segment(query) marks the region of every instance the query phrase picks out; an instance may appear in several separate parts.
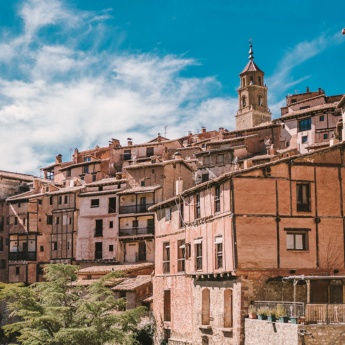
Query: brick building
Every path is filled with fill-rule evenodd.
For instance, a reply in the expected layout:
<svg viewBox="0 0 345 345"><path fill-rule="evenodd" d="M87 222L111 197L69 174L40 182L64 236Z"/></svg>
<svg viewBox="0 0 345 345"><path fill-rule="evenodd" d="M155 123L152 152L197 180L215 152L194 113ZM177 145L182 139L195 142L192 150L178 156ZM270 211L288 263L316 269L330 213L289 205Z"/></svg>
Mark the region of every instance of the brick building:
<svg viewBox="0 0 345 345"><path fill-rule="evenodd" d="M243 342L243 322L251 300L278 300L293 301L292 287L288 284L283 287L283 281L268 283L269 279L295 274L321 276L307 288L299 286L298 301L308 302L333 299L343 303L343 284L340 292L336 289L329 290L329 283L323 283L321 277L330 274L344 276L344 239L343 224L344 216L343 201L344 157L345 143L312 153L290 157L239 171L231 172L182 192L179 196L155 205L152 209L156 211L156 262L154 284L154 309L159 339L169 338L169 344L239 344Z"/></svg>

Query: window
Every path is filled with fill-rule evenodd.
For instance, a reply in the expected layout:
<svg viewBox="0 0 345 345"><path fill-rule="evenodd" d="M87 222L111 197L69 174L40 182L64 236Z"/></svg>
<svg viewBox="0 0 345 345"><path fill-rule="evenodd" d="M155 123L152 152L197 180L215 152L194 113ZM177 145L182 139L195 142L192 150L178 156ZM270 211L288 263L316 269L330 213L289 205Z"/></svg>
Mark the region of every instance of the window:
<svg viewBox="0 0 345 345"><path fill-rule="evenodd" d="M84 157L84 162L90 162L91 161L91 157Z"/></svg>
<svg viewBox="0 0 345 345"><path fill-rule="evenodd" d="M179 226L180 228L184 227L184 204L182 203L180 204L179 217Z"/></svg>
<svg viewBox="0 0 345 345"><path fill-rule="evenodd" d="M206 288L202 290L202 305L201 320L201 324L204 325L209 325L210 323L210 290L207 288Z"/></svg>
<svg viewBox="0 0 345 345"><path fill-rule="evenodd" d="M215 237L215 263L216 269L222 268L223 266L223 238L222 236L219 236Z"/></svg>
<svg viewBox="0 0 345 345"><path fill-rule="evenodd" d="M115 213L116 211L116 197L111 197L110 199L109 197L108 212L109 213Z"/></svg>
<svg viewBox="0 0 345 345"><path fill-rule="evenodd" d="M3 237L0 237L0 251L3 251Z"/></svg>
<svg viewBox="0 0 345 345"><path fill-rule="evenodd" d="M18 203L17 206L19 209L21 207L21 203Z"/></svg>
<svg viewBox="0 0 345 345"><path fill-rule="evenodd" d="M309 106L304 106L300 107L300 110L307 109L311 107Z"/></svg>
<svg viewBox="0 0 345 345"><path fill-rule="evenodd" d="M216 163L219 165L220 163L220 165L224 164L224 155L222 154L218 154L220 155L217 155L216 159Z"/></svg>
<svg viewBox="0 0 345 345"><path fill-rule="evenodd" d="M245 107L246 105L246 96L242 96L242 107Z"/></svg>
<svg viewBox="0 0 345 345"><path fill-rule="evenodd" d="M53 222L53 216L51 215L47 215L47 218L46 223L51 225Z"/></svg>
<svg viewBox="0 0 345 345"><path fill-rule="evenodd" d="M202 239L198 239L194 241L195 251L195 269L198 270L202 270Z"/></svg>
<svg viewBox="0 0 345 345"><path fill-rule="evenodd" d="M178 260L178 272L184 272L185 270L185 240L180 240L178 241L177 242Z"/></svg>
<svg viewBox="0 0 345 345"><path fill-rule="evenodd" d="M163 273L169 273L170 271L170 244L169 242L165 242L164 244L163 242Z"/></svg>
<svg viewBox="0 0 345 345"><path fill-rule="evenodd" d="M195 218L200 218L201 215L200 210L200 194L197 194L195 197Z"/></svg>
<svg viewBox="0 0 345 345"><path fill-rule="evenodd" d="M164 321L171 321L171 291L169 290L164 290Z"/></svg>
<svg viewBox="0 0 345 345"><path fill-rule="evenodd" d="M171 208L169 207L167 208L165 208L165 221L170 221L171 219Z"/></svg>
<svg viewBox="0 0 345 345"><path fill-rule="evenodd" d="M286 246L288 250L307 250L308 248L308 233L309 229L286 229Z"/></svg>
<svg viewBox="0 0 345 345"><path fill-rule="evenodd" d="M260 75L258 78L258 85L262 86L262 80Z"/></svg>
<svg viewBox="0 0 345 345"><path fill-rule="evenodd" d="M215 212L220 212L220 186L216 186L215 189Z"/></svg>
<svg viewBox="0 0 345 345"><path fill-rule="evenodd" d="M143 187L145 186L145 180L141 180L140 182L140 186Z"/></svg>
<svg viewBox="0 0 345 345"><path fill-rule="evenodd" d="M39 206L40 205L42 205L42 200L40 198L38 201Z"/></svg>
<svg viewBox="0 0 345 345"><path fill-rule="evenodd" d="M60 222L59 221L59 217L56 217L55 220L55 224L59 224Z"/></svg>
<svg viewBox="0 0 345 345"><path fill-rule="evenodd" d="M154 234L154 219L147 219L147 224L148 234Z"/></svg>
<svg viewBox="0 0 345 345"><path fill-rule="evenodd" d="M259 106L263 106L263 98L260 94L258 97L258 102Z"/></svg>
<svg viewBox="0 0 345 345"><path fill-rule="evenodd" d="M109 245L109 252L113 252L114 248L114 246L113 245Z"/></svg>
<svg viewBox="0 0 345 345"><path fill-rule="evenodd" d="M136 218L136 220L133 220L132 223L132 228L138 228L139 226L139 222Z"/></svg>
<svg viewBox="0 0 345 345"><path fill-rule="evenodd" d="M310 192L310 185L309 183L305 183L301 184L302 183L297 183L296 187L297 191L297 211L300 212L309 212L311 211Z"/></svg>
<svg viewBox="0 0 345 345"><path fill-rule="evenodd" d="M207 172L208 173L204 173L200 176L202 177L201 181L202 183L208 181L209 181L209 173Z"/></svg>
<svg viewBox="0 0 345 345"><path fill-rule="evenodd" d="M95 245L95 259L102 259L102 242L96 242Z"/></svg>
<svg viewBox="0 0 345 345"><path fill-rule="evenodd" d="M89 166L87 165L83 167L83 174L88 174L89 172Z"/></svg>
<svg viewBox="0 0 345 345"><path fill-rule="evenodd" d="M52 250L55 251L59 248L58 247L56 240L55 242L52 242Z"/></svg>
<svg viewBox="0 0 345 345"><path fill-rule="evenodd" d="M65 195L64 198L64 204L67 204L68 202L68 195Z"/></svg>
<svg viewBox="0 0 345 345"><path fill-rule="evenodd" d="M303 143L301 144L304 144L308 142L308 136L302 136L301 142Z"/></svg>
<svg viewBox="0 0 345 345"><path fill-rule="evenodd" d="M233 303L232 290L230 289L226 289L224 292L224 318L223 322L224 328L229 328L233 327L232 318L233 320L232 313L232 307Z"/></svg>
<svg viewBox="0 0 345 345"><path fill-rule="evenodd" d="M0 269L6 269L6 259L1 259L0 262Z"/></svg>
<svg viewBox="0 0 345 345"><path fill-rule="evenodd" d="M147 197L140 197L140 212L145 212L147 211L146 198Z"/></svg>
<svg viewBox="0 0 345 345"><path fill-rule="evenodd" d="M124 150L124 161L130 160L131 158L131 150Z"/></svg>
<svg viewBox="0 0 345 345"><path fill-rule="evenodd" d="M17 225L18 223L18 217L15 216L14 219L14 225Z"/></svg>
<svg viewBox="0 0 345 345"><path fill-rule="evenodd" d="M91 208L98 208L99 206L99 199L91 199Z"/></svg>
<svg viewBox="0 0 345 345"><path fill-rule="evenodd" d="M319 116L319 120L320 122L324 121L324 115L320 115L322 116Z"/></svg>
<svg viewBox="0 0 345 345"><path fill-rule="evenodd" d="M245 85L245 77L243 77L242 80L242 87L245 87L246 83Z"/></svg>
<svg viewBox="0 0 345 345"><path fill-rule="evenodd" d="M69 168L66 172L66 177L69 178L71 177L71 171Z"/></svg>
<svg viewBox="0 0 345 345"><path fill-rule="evenodd" d="M40 245L40 252L44 252L44 246L42 245Z"/></svg>
<svg viewBox="0 0 345 345"><path fill-rule="evenodd" d="M328 139L328 133L324 133L323 135L323 139Z"/></svg>
<svg viewBox="0 0 345 345"><path fill-rule="evenodd" d="M204 159L204 164L205 166L209 166L211 163L211 157L209 156L205 156Z"/></svg>
<svg viewBox="0 0 345 345"><path fill-rule="evenodd" d="M97 179L97 176L98 175L94 174L92 176L92 180L94 183Z"/></svg>
<svg viewBox="0 0 345 345"><path fill-rule="evenodd" d="M307 119L300 120L299 123L299 131L307 131L311 129L311 118L307 118Z"/></svg>
<svg viewBox="0 0 345 345"><path fill-rule="evenodd" d="M20 267L16 267L15 270L15 274L18 275L20 274Z"/></svg>
<svg viewBox="0 0 345 345"><path fill-rule="evenodd" d="M288 140L286 143L286 147L289 147L290 146L290 142Z"/></svg>
<svg viewBox="0 0 345 345"><path fill-rule="evenodd" d="M154 155L154 148L152 147L147 147L146 150L146 157L150 157Z"/></svg>
<svg viewBox="0 0 345 345"><path fill-rule="evenodd" d="M49 204L52 205L53 203L53 198L51 195L49 199Z"/></svg>
<svg viewBox="0 0 345 345"><path fill-rule="evenodd" d="M99 186L98 189L98 191L103 191L103 186Z"/></svg>
<svg viewBox="0 0 345 345"><path fill-rule="evenodd" d="M254 77L252 76L250 76L250 85L254 84Z"/></svg>
<svg viewBox="0 0 345 345"><path fill-rule="evenodd" d="M95 237L99 237L103 236L103 219L96 219L95 222L95 227L96 225L95 232Z"/></svg>
<svg viewBox="0 0 345 345"><path fill-rule="evenodd" d="M113 221L109 221L109 228L113 228Z"/></svg>

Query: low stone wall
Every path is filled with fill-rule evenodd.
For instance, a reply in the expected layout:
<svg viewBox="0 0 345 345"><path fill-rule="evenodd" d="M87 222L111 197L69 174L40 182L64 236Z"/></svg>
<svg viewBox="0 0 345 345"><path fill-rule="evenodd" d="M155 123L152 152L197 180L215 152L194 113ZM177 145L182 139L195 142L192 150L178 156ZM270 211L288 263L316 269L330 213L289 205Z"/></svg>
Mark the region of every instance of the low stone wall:
<svg viewBox="0 0 345 345"><path fill-rule="evenodd" d="M282 345L307 345L311 344L316 345L341 345L345 344L345 324L330 324L298 325L286 323L263 321L255 319L245 319L245 345L265 345L269 344Z"/></svg>
<svg viewBox="0 0 345 345"><path fill-rule="evenodd" d="M265 345L272 344L276 345L280 344L285 345L295 345L299 344L298 341L298 325L278 322L273 323L268 321L263 321L255 319L245 319L245 345Z"/></svg>

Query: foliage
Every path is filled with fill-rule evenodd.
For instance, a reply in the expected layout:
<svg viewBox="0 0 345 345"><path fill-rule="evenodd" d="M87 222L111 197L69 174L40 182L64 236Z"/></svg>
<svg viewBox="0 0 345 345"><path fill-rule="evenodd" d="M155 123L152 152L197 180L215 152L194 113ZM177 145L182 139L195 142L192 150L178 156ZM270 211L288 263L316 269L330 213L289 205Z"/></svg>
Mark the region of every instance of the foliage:
<svg viewBox="0 0 345 345"><path fill-rule="evenodd" d="M248 313L251 314L256 314L257 312L257 307L256 309L255 305L251 304L248 309Z"/></svg>
<svg viewBox="0 0 345 345"><path fill-rule="evenodd" d="M282 304L278 304L276 308L276 317L278 318L283 316L287 316L287 313L285 309Z"/></svg>
<svg viewBox="0 0 345 345"><path fill-rule="evenodd" d="M79 266L57 264L45 266L45 282L33 284L27 287L19 284L0 285L0 299L5 300L9 311L10 322L3 327L6 336L18 334L17 340L24 345L75 345L86 344L90 345L115 344L138 344L135 339L137 325L141 318L146 312L146 308L142 307L126 311L120 312L125 303L124 299L116 300L112 291L105 286L107 280L120 277L118 273L111 273L87 287L70 284L76 280L76 272Z"/></svg>
<svg viewBox="0 0 345 345"><path fill-rule="evenodd" d="M268 310L268 315L271 316L277 316L277 309L274 307L270 308Z"/></svg>
<svg viewBox="0 0 345 345"><path fill-rule="evenodd" d="M259 307L257 311L258 315L263 315L267 316L269 311L269 308L267 307Z"/></svg>

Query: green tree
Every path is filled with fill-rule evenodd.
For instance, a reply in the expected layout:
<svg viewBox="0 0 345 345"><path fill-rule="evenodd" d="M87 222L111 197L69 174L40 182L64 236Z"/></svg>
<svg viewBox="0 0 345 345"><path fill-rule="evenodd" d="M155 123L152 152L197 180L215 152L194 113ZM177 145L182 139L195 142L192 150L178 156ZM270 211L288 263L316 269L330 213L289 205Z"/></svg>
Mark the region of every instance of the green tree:
<svg viewBox="0 0 345 345"><path fill-rule="evenodd" d="M17 341L24 345L78 345L85 344L89 345L134 344L138 343L135 339L137 325L146 312L146 308L142 307L126 311L122 311L125 301L121 299L116 301L113 292L105 285L111 280L115 281L120 277L120 273L112 273L104 277L87 287L70 284L76 280L76 272L79 266L58 264L46 265L44 277L46 281L28 286L17 284L1 284L0 298L6 301L9 312L9 322L2 327L6 336L17 334Z"/></svg>

